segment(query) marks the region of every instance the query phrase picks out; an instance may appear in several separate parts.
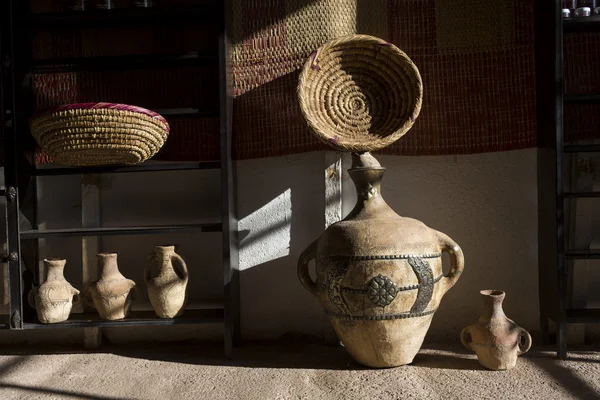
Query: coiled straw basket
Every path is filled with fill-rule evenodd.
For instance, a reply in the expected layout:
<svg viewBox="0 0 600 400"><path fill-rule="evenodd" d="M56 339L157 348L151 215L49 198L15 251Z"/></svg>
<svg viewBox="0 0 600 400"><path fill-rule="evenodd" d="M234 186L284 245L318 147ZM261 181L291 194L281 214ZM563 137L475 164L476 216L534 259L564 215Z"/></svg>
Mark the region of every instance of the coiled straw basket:
<svg viewBox="0 0 600 400"><path fill-rule="evenodd" d="M395 142L411 128L421 110L423 90L421 77L417 68L407 55L392 44L378 38L366 35L352 35L333 40L325 44L313 53L305 64L299 78L298 95L302 112L309 125L320 139L340 150L356 152L362 152L378 150Z"/></svg>
<svg viewBox="0 0 600 400"><path fill-rule="evenodd" d="M156 154L166 141L170 129L166 120L159 114L143 108L124 104L104 103L81 103L64 105L36 116L31 122L31 132L40 146L51 158L53 162L73 166L125 165L143 162Z"/></svg>

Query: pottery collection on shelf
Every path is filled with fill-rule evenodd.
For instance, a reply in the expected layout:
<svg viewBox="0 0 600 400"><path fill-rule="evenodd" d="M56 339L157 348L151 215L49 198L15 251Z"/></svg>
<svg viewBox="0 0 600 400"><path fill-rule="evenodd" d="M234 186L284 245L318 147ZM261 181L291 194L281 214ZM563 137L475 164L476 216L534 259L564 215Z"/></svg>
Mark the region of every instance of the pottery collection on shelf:
<svg viewBox="0 0 600 400"><path fill-rule="evenodd" d="M464 328L460 335L463 345L476 353L480 364L489 370L505 370L513 368L516 364L518 356L524 354L530 349L532 342L530 334L505 315L502 305L505 296L505 292L494 290L481 290L484 305L483 312L477 322Z"/></svg>
<svg viewBox="0 0 600 400"><path fill-rule="evenodd" d="M175 253L175 246L156 246L154 254L151 256L144 275L151 304L157 316L161 318L175 318L183 315L187 300L187 285L189 277L186 264L182 257ZM116 253L99 253L98 257L99 279L88 284L81 297L87 305L96 309L101 319L108 320L120 320L129 317L133 302L139 297L139 290L134 281L125 277L119 270ZM80 303L80 292L68 283L64 277L65 259L45 259L44 263L47 273L47 278L41 285L32 289L28 296L30 306L36 309L39 322L47 324L68 321L72 308Z"/></svg>
<svg viewBox="0 0 600 400"><path fill-rule="evenodd" d="M382 197L382 181L385 169L370 152L384 148L405 134L416 120L420 111L423 89L419 72L409 58L393 45L372 37L357 35L347 39L335 40L323 46L310 57L300 77L299 94L303 115L317 136L340 151L351 152L352 165L348 172L355 186L357 201L352 211L342 220L331 225L302 252L297 265L298 278L305 289L318 299L343 346L357 362L368 367L385 368L410 364L420 350L433 318L445 294L456 284L464 270L464 255L458 244L447 235L429 227L419 220L398 215ZM462 330L459 340L469 349L475 352L481 365L492 370L505 370L515 367L518 356L527 352L532 343L530 334L507 317L503 310L504 291L482 290L484 309L478 321ZM175 252L175 246L156 246L144 270L144 280L151 305L158 318L174 318L182 316L187 305L188 269L182 257ZM81 298L105 320L121 320L127 318L139 293L136 283L120 273L116 253L99 253L98 257L99 279L87 285ZM59 323L67 320L72 309L80 301L79 292L64 279L65 259L48 259L44 261L47 271L47 279L29 293L29 302L36 310L41 323ZM402 81L388 92L381 92L390 98L383 101L369 90L376 88L387 88L398 80ZM442 269L443 252L450 256L450 268L446 275ZM309 264L313 259L316 267L316 280L309 275ZM337 79L338 89L331 81ZM341 92L344 96L330 96ZM369 85L356 84L369 81Z"/></svg>

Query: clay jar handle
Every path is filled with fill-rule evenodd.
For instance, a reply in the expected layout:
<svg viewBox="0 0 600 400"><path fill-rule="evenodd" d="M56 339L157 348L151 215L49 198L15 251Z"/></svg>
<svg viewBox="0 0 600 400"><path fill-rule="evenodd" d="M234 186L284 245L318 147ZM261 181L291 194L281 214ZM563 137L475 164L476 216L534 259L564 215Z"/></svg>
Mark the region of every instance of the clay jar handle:
<svg viewBox="0 0 600 400"><path fill-rule="evenodd" d="M298 263L297 270L298 277L300 281L306 290L316 297L317 297L317 287L315 283L310 276L308 269L308 263L316 257L317 245L317 240L315 240L306 248L300 256Z"/></svg>
<svg viewBox="0 0 600 400"><path fill-rule="evenodd" d="M176 263L173 263L173 268L178 277L183 281L187 281L189 277L187 266L185 262L181 256L173 252L171 259L176 261ZM156 259L156 255L153 253L149 255L147 265L144 271L144 281L148 284L152 278L152 268L154 265L154 260ZM178 268L176 264L178 264L180 268Z"/></svg>
<svg viewBox="0 0 600 400"><path fill-rule="evenodd" d="M451 268L449 273L444 278L445 283L446 287L446 291L450 289L458 280L464 269L464 256L462 251L458 244L449 237L441 232L437 232L438 237L442 245L442 251L448 252L451 257Z"/></svg>
<svg viewBox="0 0 600 400"><path fill-rule="evenodd" d="M80 295L80 291L74 288L73 289L73 294L72 303L72 307L77 307L81 304L82 296Z"/></svg>
<svg viewBox="0 0 600 400"><path fill-rule="evenodd" d="M472 338L470 330L470 326L463 328L460 335L460 339L462 343L467 349L472 350L473 350L471 346L472 340Z"/></svg>
<svg viewBox="0 0 600 400"><path fill-rule="evenodd" d="M521 355L527 352L531 347L532 343L532 339L530 335L525 329L521 328L520 329L520 334L518 338L518 342L517 343L519 348L518 355Z"/></svg>
<svg viewBox="0 0 600 400"><path fill-rule="evenodd" d="M187 281L189 276L187 266L185 262L181 256L175 253L173 253L172 257L172 261L173 259L177 261L177 263L180 267L180 269L176 267L176 264L172 264L175 272L183 281Z"/></svg>

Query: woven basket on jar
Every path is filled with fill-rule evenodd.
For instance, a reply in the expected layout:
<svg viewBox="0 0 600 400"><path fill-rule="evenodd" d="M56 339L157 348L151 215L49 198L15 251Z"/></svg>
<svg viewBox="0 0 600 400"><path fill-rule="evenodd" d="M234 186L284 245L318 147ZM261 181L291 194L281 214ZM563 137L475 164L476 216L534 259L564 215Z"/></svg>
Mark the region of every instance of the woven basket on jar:
<svg viewBox="0 0 600 400"><path fill-rule="evenodd" d="M299 101L302 112L309 125L320 139L340 150L356 152L374 151L390 145L406 133L413 125L421 109L423 89L421 77L417 68L407 55L395 46L381 39L366 35L352 35L333 40L323 45L310 56L300 74L298 90Z"/></svg>
<svg viewBox="0 0 600 400"><path fill-rule="evenodd" d="M169 126L166 120L159 114L143 108L124 104L104 103L80 103L63 105L38 115L31 120L31 132L43 151L49 155L53 162L66 165L75 166L123 165L140 163L154 156L164 144L169 134Z"/></svg>

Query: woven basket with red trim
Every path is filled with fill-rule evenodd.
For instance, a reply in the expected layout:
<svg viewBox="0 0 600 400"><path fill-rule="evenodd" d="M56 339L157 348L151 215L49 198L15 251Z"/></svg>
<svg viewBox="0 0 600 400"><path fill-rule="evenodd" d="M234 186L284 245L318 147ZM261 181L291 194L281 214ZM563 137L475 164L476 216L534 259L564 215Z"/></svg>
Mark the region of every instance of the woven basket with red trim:
<svg viewBox="0 0 600 400"><path fill-rule="evenodd" d="M60 106L35 116L31 122L31 132L43 151L47 153L55 163L73 166L123 165L140 163L154 156L164 144L170 131L168 122L159 114L140 107L122 104L108 103L79 103Z"/></svg>

